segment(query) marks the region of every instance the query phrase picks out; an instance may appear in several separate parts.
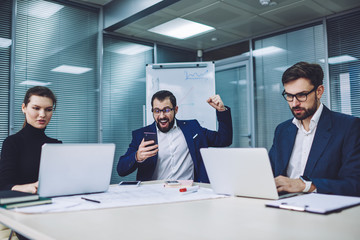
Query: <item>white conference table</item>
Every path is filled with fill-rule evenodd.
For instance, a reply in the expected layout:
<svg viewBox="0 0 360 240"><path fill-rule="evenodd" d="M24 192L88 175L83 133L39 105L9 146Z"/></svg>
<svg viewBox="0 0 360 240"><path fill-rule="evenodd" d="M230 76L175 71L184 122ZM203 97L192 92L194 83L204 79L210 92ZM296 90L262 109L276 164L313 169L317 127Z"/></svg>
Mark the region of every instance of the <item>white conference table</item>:
<svg viewBox="0 0 360 240"><path fill-rule="evenodd" d="M275 239L299 239L303 240L316 239L360 239L360 206L355 207L327 215L320 215L265 207L266 200L236 197L216 199L138 206L58 213L26 214L0 209L0 222L20 233L32 239L56 240L83 239L188 239Z"/></svg>

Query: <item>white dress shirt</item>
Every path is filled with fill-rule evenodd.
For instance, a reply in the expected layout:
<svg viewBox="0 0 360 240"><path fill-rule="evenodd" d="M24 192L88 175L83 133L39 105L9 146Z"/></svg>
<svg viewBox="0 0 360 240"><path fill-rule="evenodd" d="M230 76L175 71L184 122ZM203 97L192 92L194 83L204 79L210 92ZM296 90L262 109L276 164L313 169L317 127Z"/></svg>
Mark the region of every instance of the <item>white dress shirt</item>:
<svg viewBox="0 0 360 240"><path fill-rule="evenodd" d="M157 127L158 149L159 147L157 163L154 173L152 177L153 180L162 180L166 179L171 180L194 180L194 165L183 133L177 125L175 121L173 128L166 133L161 132Z"/></svg>
<svg viewBox="0 0 360 240"><path fill-rule="evenodd" d="M311 148L317 127L317 125L323 109L323 104L321 103L319 107L311 119L309 127L309 131L305 130L300 120L297 120L294 116L292 123L298 127L298 129L296 137L295 142L287 170L287 176L292 179L296 179L303 175Z"/></svg>

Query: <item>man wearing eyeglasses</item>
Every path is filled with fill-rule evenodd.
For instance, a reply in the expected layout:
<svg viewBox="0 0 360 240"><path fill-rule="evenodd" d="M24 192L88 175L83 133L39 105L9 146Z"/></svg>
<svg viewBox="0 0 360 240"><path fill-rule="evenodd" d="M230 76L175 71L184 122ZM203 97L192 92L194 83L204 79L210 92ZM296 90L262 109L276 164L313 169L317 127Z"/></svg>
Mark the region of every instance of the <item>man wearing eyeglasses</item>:
<svg viewBox="0 0 360 240"><path fill-rule="evenodd" d="M285 71L282 77L282 82L284 87L283 96L288 103L294 118L282 123L276 128L273 145L269 154L278 192L314 192L339 195L360 196L360 119L355 117L331 111L319 101L324 93L323 78L324 74L320 65L303 62L299 62Z"/></svg>
<svg viewBox="0 0 360 240"><path fill-rule="evenodd" d="M209 181L202 158L200 154L200 148L213 147L225 147L232 144L232 122L230 108L225 107L219 95L212 96L207 101L209 105L216 109L219 126L218 131L212 131L201 127L197 120L179 120L175 118L178 108L175 97L170 91L162 90L154 94L151 101L154 123L143 128L133 131L132 136L132 140L126 153L120 157L117 167L118 175L125 176L133 172L138 169L137 176L137 180L145 181L148 180L163 180L167 179L176 180L191 180L208 183ZM157 142L153 140L146 141L144 137L147 132L155 133Z"/></svg>

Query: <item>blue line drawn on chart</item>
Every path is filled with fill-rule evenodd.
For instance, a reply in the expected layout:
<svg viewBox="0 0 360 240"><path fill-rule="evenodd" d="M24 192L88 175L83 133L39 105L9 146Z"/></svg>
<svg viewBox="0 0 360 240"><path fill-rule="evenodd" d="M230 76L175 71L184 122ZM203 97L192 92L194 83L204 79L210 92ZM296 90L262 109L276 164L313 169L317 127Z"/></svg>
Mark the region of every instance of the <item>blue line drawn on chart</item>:
<svg viewBox="0 0 360 240"><path fill-rule="evenodd" d="M185 80L193 80L206 79L205 75L206 76L208 72L208 70L206 70L202 73L193 72L195 73L189 73L188 71L184 71L185 75Z"/></svg>

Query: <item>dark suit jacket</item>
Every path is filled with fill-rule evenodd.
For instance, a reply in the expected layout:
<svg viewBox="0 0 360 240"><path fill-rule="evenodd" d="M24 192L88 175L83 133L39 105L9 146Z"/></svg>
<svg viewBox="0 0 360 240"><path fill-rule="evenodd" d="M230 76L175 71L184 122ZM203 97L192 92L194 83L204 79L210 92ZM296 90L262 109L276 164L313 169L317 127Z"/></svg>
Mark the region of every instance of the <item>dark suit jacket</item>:
<svg viewBox="0 0 360 240"><path fill-rule="evenodd" d="M305 170L303 175L311 178L319 193L328 193L341 195L360 196L360 119L355 117L331 111L324 106L322 113L319 120L311 149L309 155ZM292 123L292 119L282 123L276 127L273 145L269 153L274 176L282 175L286 177L286 172L295 141L298 128Z"/></svg>
<svg viewBox="0 0 360 240"><path fill-rule="evenodd" d="M232 127L232 122L230 108L227 111L221 112L216 111L219 124L219 128L217 132L201 127L197 120L186 120L188 121L177 120L177 125L182 131L185 137L194 166L194 181L208 183L209 181L202 158L200 152L200 148L215 147L225 147L231 145L233 132ZM143 162L139 163L134 159L139 146L144 136L144 132L156 132L156 123L154 123L145 127L132 132L132 140L126 153L120 157L117 167L118 174L121 176L125 176L133 172L138 168L137 176L137 180L145 181L148 180L152 180L152 176L156 167L158 155L152 157L147 159Z"/></svg>

